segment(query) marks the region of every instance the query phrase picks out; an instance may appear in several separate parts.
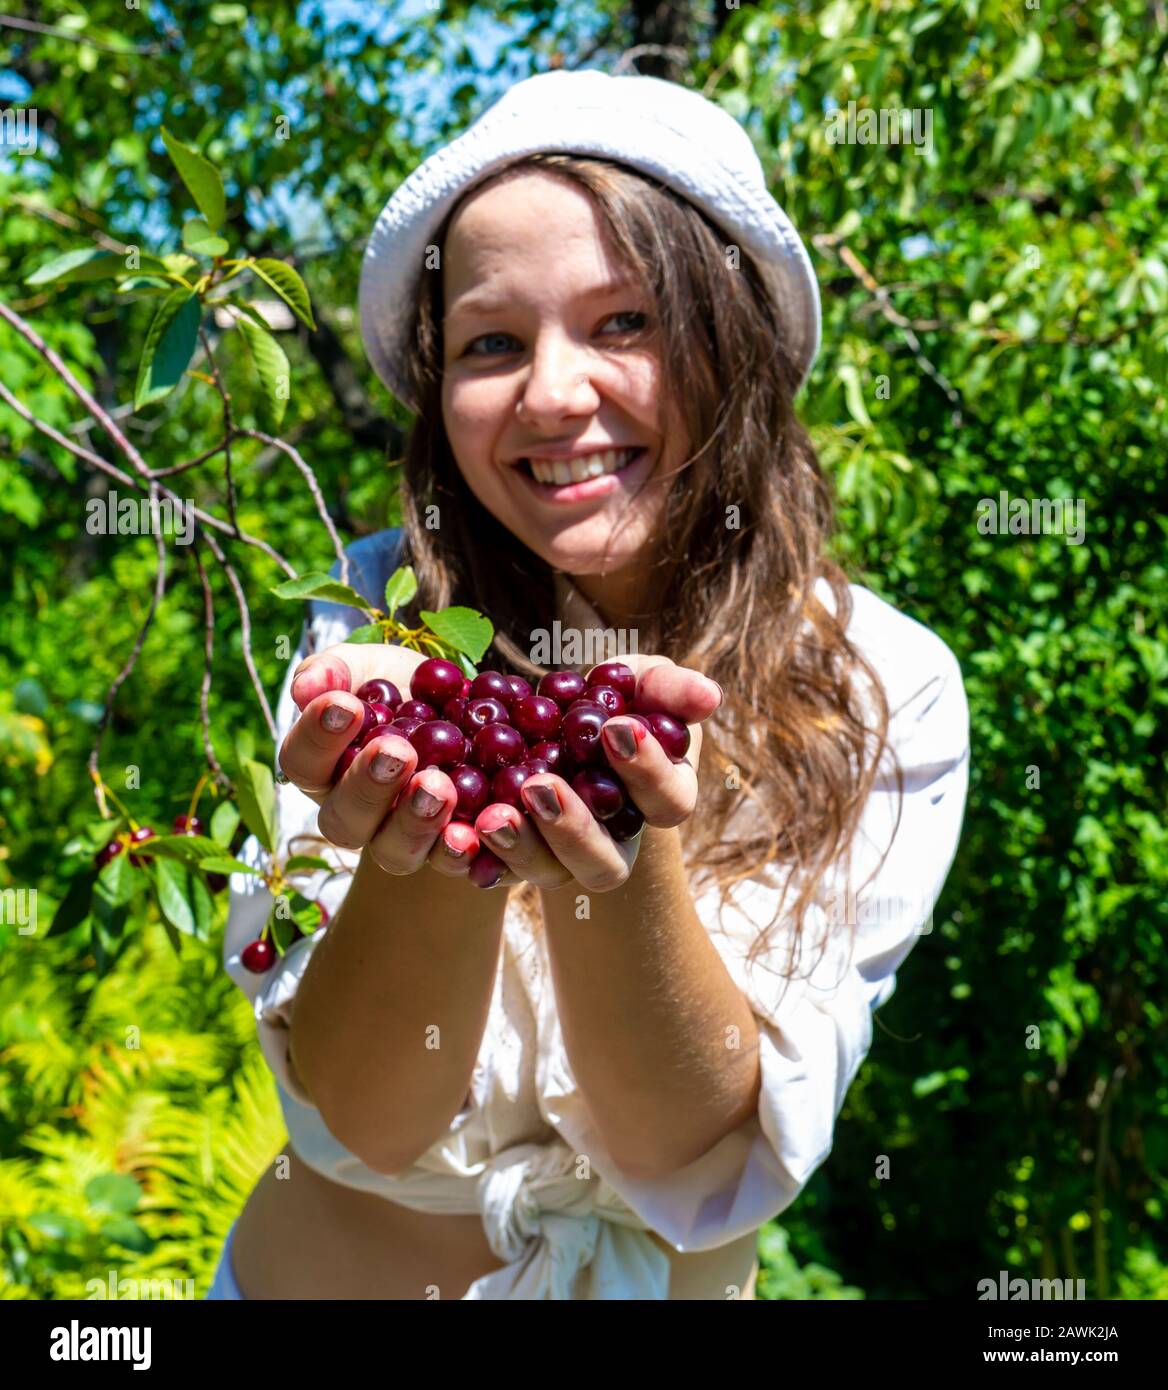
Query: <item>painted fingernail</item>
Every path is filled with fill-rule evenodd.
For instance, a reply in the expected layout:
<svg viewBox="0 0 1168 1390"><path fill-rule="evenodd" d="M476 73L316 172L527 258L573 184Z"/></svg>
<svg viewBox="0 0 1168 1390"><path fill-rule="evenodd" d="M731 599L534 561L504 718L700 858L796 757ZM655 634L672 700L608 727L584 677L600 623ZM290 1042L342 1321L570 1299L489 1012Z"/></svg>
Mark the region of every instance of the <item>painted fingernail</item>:
<svg viewBox="0 0 1168 1390"><path fill-rule="evenodd" d="M548 822L557 820L563 812L554 787L543 785L534 787L521 789L521 796L532 811L541 819Z"/></svg>
<svg viewBox="0 0 1168 1390"><path fill-rule="evenodd" d="M411 805L416 814L422 817L431 817L437 814L442 809L443 803L442 799L433 795L422 786L418 786L413 795Z"/></svg>
<svg viewBox="0 0 1168 1390"><path fill-rule="evenodd" d="M466 857L466 851L462 849L452 846L448 840L443 837L443 845L446 852L451 858L460 859Z"/></svg>
<svg viewBox="0 0 1168 1390"><path fill-rule="evenodd" d="M405 765L403 761L387 753L379 753L374 759L369 769L371 777L376 781L383 783L389 783L396 779L400 774Z"/></svg>
<svg viewBox="0 0 1168 1390"><path fill-rule="evenodd" d="M333 705L326 708L322 717L322 726L330 732L340 732L348 728L356 717L352 711L342 706Z"/></svg>
<svg viewBox="0 0 1168 1390"><path fill-rule="evenodd" d="M614 755L619 759L628 760L635 756L639 742L634 731L638 726L628 723L609 721L603 727L603 731Z"/></svg>
<svg viewBox="0 0 1168 1390"><path fill-rule="evenodd" d="M491 844L495 844L504 849L510 849L517 843L518 833L514 826L508 823L504 823L491 830L486 830L482 832Z"/></svg>

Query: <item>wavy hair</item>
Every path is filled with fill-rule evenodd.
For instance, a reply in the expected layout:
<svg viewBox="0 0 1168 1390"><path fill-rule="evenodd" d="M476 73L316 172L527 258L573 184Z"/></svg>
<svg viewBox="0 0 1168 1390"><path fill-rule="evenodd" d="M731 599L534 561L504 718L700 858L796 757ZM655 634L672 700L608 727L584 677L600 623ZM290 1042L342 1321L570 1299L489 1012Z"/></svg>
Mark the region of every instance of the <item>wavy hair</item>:
<svg viewBox="0 0 1168 1390"><path fill-rule="evenodd" d="M680 829L690 880L716 883L723 906L734 883L782 874L781 908L793 930L790 972L808 908L825 876L847 854L888 742L889 708L879 676L845 635L852 608L846 577L825 550L833 527L833 501L814 449L793 408L799 373L785 342L783 324L753 264L697 207L654 179L612 160L540 151L492 173L487 183L536 169L569 180L592 196L613 249L654 307L663 399L697 447L672 477L661 516L653 569L659 597L637 625L638 647L699 670L723 686L725 702L704 726L698 807ZM492 666L529 677L544 673L522 639L554 622L555 573L483 507L462 478L444 430L441 410L443 290L441 268L423 270L417 292L408 380L419 407L403 462L402 506L405 555L420 580L414 610L463 602L489 614L496 629ZM538 891L525 883L518 902L535 917ZM437 233L438 260L459 201ZM425 525L432 505L440 507L440 529ZM823 580L834 603L826 607L814 590ZM774 922L754 942L750 957L762 950Z"/></svg>

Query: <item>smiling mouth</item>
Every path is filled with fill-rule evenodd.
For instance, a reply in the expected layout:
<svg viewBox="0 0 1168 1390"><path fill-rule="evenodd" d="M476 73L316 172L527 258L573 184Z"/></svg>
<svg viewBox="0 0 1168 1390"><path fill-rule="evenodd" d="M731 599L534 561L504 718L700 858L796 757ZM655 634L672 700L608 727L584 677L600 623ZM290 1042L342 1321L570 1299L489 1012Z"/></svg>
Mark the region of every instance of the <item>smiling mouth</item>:
<svg viewBox="0 0 1168 1390"><path fill-rule="evenodd" d="M539 484L549 486L565 486L586 482L592 479L622 472L640 459L645 450L638 447L629 449L601 451L572 460L544 460L520 459L516 465L527 477Z"/></svg>

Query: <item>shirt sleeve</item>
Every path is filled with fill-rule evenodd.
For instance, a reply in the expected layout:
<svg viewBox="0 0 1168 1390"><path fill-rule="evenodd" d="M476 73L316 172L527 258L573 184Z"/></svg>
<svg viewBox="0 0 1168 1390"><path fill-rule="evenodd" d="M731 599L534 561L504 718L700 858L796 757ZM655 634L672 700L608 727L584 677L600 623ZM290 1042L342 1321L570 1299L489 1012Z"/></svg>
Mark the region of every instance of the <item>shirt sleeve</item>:
<svg viewBox="0 0 1168 1390"><path fill-rule="evenodd" d="M835 1119L872 1041L871 1011L891 997L896 971L919 937L932 931L932 911L955 853L963 817L968 771L968 713L960 669L945 643L909 618L901 621L915 631L880 654L890 706L889 742L897 751L905 782L902 805L894 778L883 772L872 789L853 842L852 862L826 877L805 920L801 945L793 970L788 956L794 942L779 888L755 879L737 886L721 914L716 889L697 894L694 906L731 976L749 1002L759 1030L761 1086L756 1113L696 1160L661 1178L632 1180L613 1164L582 1102L555 1017L548 1020L552 1046L545 1073L544 1112L579 1153L591 1155L602 1176L635 1213L679 1252L713 1249L753 1231L788 1208L831 1151ZM769 946L748 963L750 948L770 925ZM889 851L873 877L883 849Z"/></svg>
<svg viewBox="0 0 1168 1390"><path fill-rule="evenodd" d="M328 928L327 923L291 945L267 972L257 975L242 964L242 950L258 937L273 911L274 897L260 878L235 872L229 879L229 906L224 938L224 964L229 975L253 1005L260 1048L279 1085L301 1105L313 1105L290 1059L288 1047L293 1000L312 951ZM326 858L338 876L321 869L297 881L303 896L322 903L332 920L343 900L360 857L359 852L340 849L319 834L317 804L291 783L277 783L274 789L276 804L276 858L282 862L295 853ZM280 746L299 713L290 693L293 675L309 650L309 628L316 653L345 640L350 632L365 621L360 610L340 604L310 601L297 649L290 660L274 714L277 734L273 750L273 766L277 766ZM389 530L350 546L350 585L379 605L399 532ZM261 866L267 855L253 834L245 840L236 857L248 865ZM334 563L330 574L339 578L339 563Z"/></svg>

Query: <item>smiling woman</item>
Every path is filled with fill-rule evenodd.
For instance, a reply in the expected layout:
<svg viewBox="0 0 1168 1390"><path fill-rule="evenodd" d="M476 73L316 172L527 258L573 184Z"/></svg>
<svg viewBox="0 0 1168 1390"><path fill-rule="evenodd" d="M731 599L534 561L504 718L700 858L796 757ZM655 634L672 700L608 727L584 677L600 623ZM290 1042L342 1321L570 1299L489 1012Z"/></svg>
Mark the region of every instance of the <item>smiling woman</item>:
<svg viewBox="0 0 1168 1390"><path fill-rule="evenodd" d="M618 842L563 777L535 769L518 791L528 816L500 802L457 825L455 784L405 740L386 737L333 774L363 708L354 693L371 678L410 684L417 653L343 642L358 614L312 604L313 656L304 642L279 700L280 835L327 834L353 879L329 886L329 926L293 946L269 978L249 977L238 953L270 908L242 875L227 937L228 968L254 1002L261 1042L278 1079L294 1152L321 1182L263 1184L240 1217L238 1279L249 1296L455 1297L474 1299L740 1298L751 1286L756 1230L790 1204L831 1149L834 1120L871 1040L871 1016L928 917L955 850L967 786L967 718L960 672L940 639L853 584L826 554L831 497L792 402L816 351L819 300L803 244L768 192L750 140L730 116L694 92L646 78L573 71L528 79L398 189L370 239L360 288L363 332L378 373L417 413L403 466L403 527L352 547L356 585L378 597L395 565L411 563L419 585L410 613L465 603L491 616L501 675L540 676L535 640L556 626L634 631L633 706L676 734L677 762L629 715L589 714L599 765L621 778L645 828ZM501 891L482 892L467 873L482 840L506 867ZM856 921L838 919L838 901L864 903Z"/></svg>

